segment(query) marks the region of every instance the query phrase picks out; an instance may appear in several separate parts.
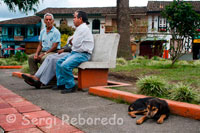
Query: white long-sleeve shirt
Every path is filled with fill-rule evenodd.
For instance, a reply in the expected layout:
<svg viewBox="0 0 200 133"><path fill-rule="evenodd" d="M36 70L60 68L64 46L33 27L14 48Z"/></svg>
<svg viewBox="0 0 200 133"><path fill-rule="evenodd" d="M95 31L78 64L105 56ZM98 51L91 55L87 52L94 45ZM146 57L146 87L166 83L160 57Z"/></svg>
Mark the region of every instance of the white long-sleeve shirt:
<svg viewBox="0 0 200 133"><path fill-rule="evenodd" d="M92 34L90 30L86 24L87 23L82 23L84 24L79 25L76 29L73 36L72 45L72 51L81 52L87 52L91 54L92 54L92 53L94 46L94 39Z"/></svg>

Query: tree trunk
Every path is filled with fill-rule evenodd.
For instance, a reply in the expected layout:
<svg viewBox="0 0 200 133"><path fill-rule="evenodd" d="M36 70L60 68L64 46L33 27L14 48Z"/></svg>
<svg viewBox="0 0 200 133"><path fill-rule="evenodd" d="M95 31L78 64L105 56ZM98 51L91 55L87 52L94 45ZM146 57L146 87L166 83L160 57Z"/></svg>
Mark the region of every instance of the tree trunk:
<svg viewBox="0 0 200 133"><path fill-rule="evenodd" d="M118 32L120 35L120 40L118 50L118 57L122 57L128 60L133 58L132 57L130 42L130 21L129 4L129 0L117 0L117 28Z"/></svg>

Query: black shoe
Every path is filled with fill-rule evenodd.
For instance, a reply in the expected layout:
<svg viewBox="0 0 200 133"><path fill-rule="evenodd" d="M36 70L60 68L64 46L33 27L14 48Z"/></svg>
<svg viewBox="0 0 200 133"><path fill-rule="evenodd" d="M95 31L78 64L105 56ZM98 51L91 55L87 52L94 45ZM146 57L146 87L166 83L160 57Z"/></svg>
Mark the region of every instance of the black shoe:
<svg viewBox="0 0 200 133"><path fill-rule="evenodd" d="M60 85L58 86L56 85L52 87L52 90L64 90L65 89L65 85Z"/></svg>
<svg viewBox="0 0 200 133"><path fill-rule="evenodd" d="M33 86L38 89L41 87L41 82L32 78L33 77L30 77L24 74L22 74L22 76L25 82L30 85Z"/></svg>
<svg viewBox="0 0 200 133"><path fill-rule="evenodd" d="M76 87L74 87L69 89L65 88L64 90L61 90L61 94L72 93L76 91Z"/></svg>

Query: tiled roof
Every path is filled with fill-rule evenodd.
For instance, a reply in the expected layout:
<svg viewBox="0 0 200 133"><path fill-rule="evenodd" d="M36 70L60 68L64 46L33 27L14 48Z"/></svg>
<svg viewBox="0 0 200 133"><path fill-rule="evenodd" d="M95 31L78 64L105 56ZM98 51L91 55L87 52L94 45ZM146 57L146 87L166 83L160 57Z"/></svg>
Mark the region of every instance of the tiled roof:
<svg viewBox="0 0 200 133"><path fill-rule="evenodd" d="M165 7L166 6L170 4L171 3L173 2L171 1L148 1L147 10L147 12L158 12L162 11ZM186 1L184 2L191 3L194 8L195 11L200 12L200 1Z"/></svg>
<svg viewBox="0 0 200 133"><path fill-rule="evenodd" d="M146 6L144 7L130 7L130 13L133 14L143 14L147 12L147 7Z"/></svg>
<svg viewBox="0 0 200 133"><path fill-rule="evenodd" d="M84 11L88 14L116 14L117 8L115 7L95 7L93 8L47 8L41 11L36 13L36 15L41 16L42 16L46 13L52 13L54 15L58 15L73 14L75 11L80 10ZM146 14L146 7L130 7L131 14L132 13L143 13L145 12Z"/></svg>
<svg viewBox="0 0 200 133"><path fill-rule="evenodd" d="M30 25L39 23L41 20L41 18L37 16L31 16L27 17L19 18L9 20L1 21L0 20L0 25L3 24L15 24L26 25Z"/></svg>

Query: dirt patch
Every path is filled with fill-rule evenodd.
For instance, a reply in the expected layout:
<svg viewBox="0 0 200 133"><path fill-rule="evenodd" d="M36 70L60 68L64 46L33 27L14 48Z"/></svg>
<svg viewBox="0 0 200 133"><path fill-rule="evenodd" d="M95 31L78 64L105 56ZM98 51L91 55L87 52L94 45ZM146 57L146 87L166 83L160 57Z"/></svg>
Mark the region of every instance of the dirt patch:
<svg viewBox="0 0 200 133"><path fill-rule="evenodd" d="M115 72L109 72L109 74L108 79L112 81L115 81L125 83L131 84L131 86L120 87L116 89L119 90L133 93L137 93L138 91L138 89L136 87L136 82L138 79L139 78L135 75L129 73Z"/></svg>

